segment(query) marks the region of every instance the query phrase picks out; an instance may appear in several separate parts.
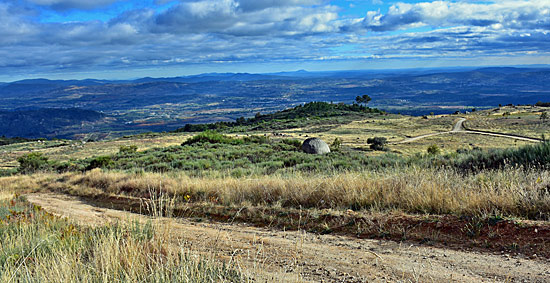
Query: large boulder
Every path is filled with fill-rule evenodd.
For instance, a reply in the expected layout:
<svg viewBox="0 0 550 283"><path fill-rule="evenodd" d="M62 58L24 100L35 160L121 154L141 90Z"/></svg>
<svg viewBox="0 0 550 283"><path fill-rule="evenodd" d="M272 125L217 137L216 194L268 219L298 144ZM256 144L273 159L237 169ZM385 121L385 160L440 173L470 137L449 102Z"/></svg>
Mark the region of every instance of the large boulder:
<svg viewBox="0 0 550 283"><path fill-rule="evenodd" d="M322 140L318 138L308 138L303 142L302 146L302 150L307 153L312 154L322 154L329 153L330 149L327 143L326 143Z"/></svg>

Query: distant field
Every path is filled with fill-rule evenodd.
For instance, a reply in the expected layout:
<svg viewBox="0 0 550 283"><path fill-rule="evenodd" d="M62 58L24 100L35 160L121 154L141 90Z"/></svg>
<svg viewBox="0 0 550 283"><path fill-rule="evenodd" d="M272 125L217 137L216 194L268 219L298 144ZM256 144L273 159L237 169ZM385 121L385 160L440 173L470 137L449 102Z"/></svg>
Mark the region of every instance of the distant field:
<svg viewBox="0 0 550 283"><path fill-rule="evenodd" d="M550 121L546 120L544 121L540 119L542 111L550 114L550 108L546 107L516 106L515 107L505 106L498 109L484 111L475 115L469 115L467 123L465 125L469 128L478 130L498 132L537 138L541 138L542 134L550 135Z"/></svg>

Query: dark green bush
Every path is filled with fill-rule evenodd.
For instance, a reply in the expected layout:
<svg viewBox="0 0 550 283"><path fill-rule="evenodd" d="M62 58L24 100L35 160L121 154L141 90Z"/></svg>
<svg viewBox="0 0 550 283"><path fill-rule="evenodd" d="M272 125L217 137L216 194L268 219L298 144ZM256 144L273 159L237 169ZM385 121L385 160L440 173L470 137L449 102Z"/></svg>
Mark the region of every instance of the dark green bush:
<svg viewBox="0 0 550 283"><path fill-rule="evenodd" d="M430 145L427 149L427 153L432 155L436 155L441 153L441 150L437 145L433 144L434 145Z"/></svg>
<svg viewBox="0 0 550 283"><path fill-rule="evenodd" d="M297 149L301 149L301 147L303 142L297 139L284 139L283 138L282 143L293 146L294 147Z"/></svg>
<svg viewBox="0 0 550 283"><path fill-rule="evenodd" d="M90 170L96 168L107 168L111 167L114 163L114 162L111 156L99 156L92 159L89 164L86 168L86 170Z"/></svg>
<svg viewBox="0 0 550 283"><path fill-rule="evenodd" d="M123 155L136 153L138 148L136 145L132 145L126 146L127 145L123 145L119 147L119 154L123 154Z"/></svg>
<svg viewBox="0 0 550 283"><path fill-rule="evenodd" d="M330 147L332 151L336 151L340 150L340 148L342 144L342 140L340 138L336 137L332 143Z"/></svg>
<svg viewBox="0 0 550 283"><path fill-rule="evenodd" d="M370 149L380 151L385 151L386 149L387 139L384 137L374 137L372 138L368 138L367 140L367 144L370 144Z"/></svg>
<svg viewBox="0 0 550 283"><path fill-rule="evenodd" d="M243 144L244 140L232 138L214 131L207 130L199 134L194 136L181 144L184 145L192 145L198 143L209 143L214 144L218 143L225 144L231 144L235 145L238 144Z"/></svg>
<svg viewBox="0 0 550 283"><path fill-rule="evenodd" d="M47 157L42 154L43 153L36 152L30 153L22 156L17 159L19 163L19 167L18 171L25 174L32 173L43 170L47 170L51 169L51 164Z"/></svg>
<svg viewBox="0 0 550 283"><path fill-rule="evenodd" d="M16 169L0 169L0 177L12 176L13 174L17 173L18 170Z"/></svg>

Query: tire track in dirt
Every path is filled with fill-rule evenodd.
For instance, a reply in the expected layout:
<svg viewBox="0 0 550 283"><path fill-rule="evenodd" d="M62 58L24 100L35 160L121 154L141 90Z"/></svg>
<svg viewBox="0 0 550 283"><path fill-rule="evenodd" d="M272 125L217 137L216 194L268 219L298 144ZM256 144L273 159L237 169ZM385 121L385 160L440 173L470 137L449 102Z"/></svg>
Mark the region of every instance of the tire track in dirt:
<svg viewBox="0 0 550 283"><path fill-rule="evenodd" d="M320 235L298 231L283 231L249 227L242 224L196 223L185 219L155 218L154 223L167 230L174 240L184 240L190 249L212 254L223 260L236 260L246 273L259 282L409 282L429 281L442 282L548 282L550 275L550 262L544 259L534 260L507 255L485 254L398 243L390 241L366 240L342 236ZM56 215L66 217L84 225L99 225L120 221L135 220L144 221L151 218L138 214L115 210L95 207L71 196L51 193L36 193L27 195L29 201Z"/></svg>

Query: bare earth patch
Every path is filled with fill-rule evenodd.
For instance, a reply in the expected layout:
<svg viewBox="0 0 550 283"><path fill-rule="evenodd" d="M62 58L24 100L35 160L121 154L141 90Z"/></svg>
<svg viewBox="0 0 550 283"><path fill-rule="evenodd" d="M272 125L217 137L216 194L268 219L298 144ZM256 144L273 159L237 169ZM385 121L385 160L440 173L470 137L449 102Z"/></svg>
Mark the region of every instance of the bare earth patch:
<svg viewBox="0 0 550 283"><path fill-rule="evenodd" d="M547 282L550 277L550 261L544 258L530 259L520 256L463 251L378 240L360 239L344 236L320 235L298 231L281 231L250 227L243 224L195 223L185 219L157 218L154 222L170 231L175 240L184 239L190 246L199 251L215 253L221 260L236 260L242 265L243 271L261 282L281 281L292 282L314 281L319 282L381 282L394 281L476 282ZM147 216L110 209L94 207L76 198L61 194L45 193L36 193L27 195L28 200L50 212L73 220L78 223L89 225L99 225L104 223L131 219L146 220Z"/></svg>

